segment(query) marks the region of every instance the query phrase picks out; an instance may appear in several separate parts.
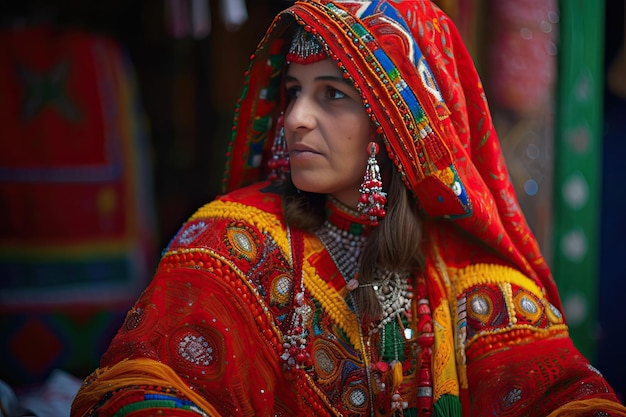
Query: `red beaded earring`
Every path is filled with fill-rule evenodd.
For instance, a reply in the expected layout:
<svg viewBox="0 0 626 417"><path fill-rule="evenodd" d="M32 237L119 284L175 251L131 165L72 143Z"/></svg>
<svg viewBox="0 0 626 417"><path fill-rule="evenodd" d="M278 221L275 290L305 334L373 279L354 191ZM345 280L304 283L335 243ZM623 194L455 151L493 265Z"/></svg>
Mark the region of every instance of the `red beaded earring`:
<svg viewBox="0 0 626 417"><path fill-rule="evenodd" d="M271 149L271 158L268 162L268 168L270 169L270 173L268 177L271 180L278 180L282 181L285 180L289 171L289 158L284 131L284 118L282 114L278 117L276 133Z"/></svg>
<svg viewBox="0 0 626 417"><path fill-rule="evenodd" d="M368 144L369 156L365 175L359 191L361 193L357 207L363 219L367 220L371 226L377 226L382 218L386 215L385 206L387 201L386 194L383 190L380 169L376 159L379 149L379 145L373 141Z"/></svg>

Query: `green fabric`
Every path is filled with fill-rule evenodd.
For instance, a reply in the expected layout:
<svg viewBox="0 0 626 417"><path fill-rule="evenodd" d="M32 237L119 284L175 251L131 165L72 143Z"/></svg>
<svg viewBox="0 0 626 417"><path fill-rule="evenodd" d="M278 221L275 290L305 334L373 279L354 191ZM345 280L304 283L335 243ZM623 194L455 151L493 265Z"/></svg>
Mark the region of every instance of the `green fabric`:
<svg viewBox="0 0 626 417"><path fill-rule="evenodd" d="M148 400L140 403L135 403L131 404L121 407L118 411L113 417L122 417L134 412L141 410L151 409L155 409L155 411L161 409L174 409L191 411L191 407L187 405L188 406L178 406L175 401L171 400Z"/></svg>
<svg viewBox="0 0 626 417"><path fill-rule="evenodd" d="M555 140L553 245L554 249L553 273L560 291L571 337L576 347L593 362L597 333L596 317L600 205L602 136L603 64L603 47L604 1L569 0L560 2L561 16L560 22L559 81Z"/></svg>
<svg viewBox="0 0 626 417"><path fill-rule="evenodd" d="M444 394L435 402L432 417L462 417L462 409L459 397L449 394Z"/></svg>
<svg viewBox="0 0 626 417"><path fill-rule="evenodd" d="M405 360L405 340L399 325L398 325L397 321L393 320L385 325L383 329L384 339L384 344L382 347L382 358L385 362L390 363L396 360L403 361Z"/></svg>

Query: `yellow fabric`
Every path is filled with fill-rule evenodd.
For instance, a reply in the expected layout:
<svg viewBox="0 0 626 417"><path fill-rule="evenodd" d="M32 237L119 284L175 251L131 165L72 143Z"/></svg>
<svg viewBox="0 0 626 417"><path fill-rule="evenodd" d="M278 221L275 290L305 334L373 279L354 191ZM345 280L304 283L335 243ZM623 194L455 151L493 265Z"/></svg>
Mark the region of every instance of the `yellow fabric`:
<svg viewBox="0 0 626 417"><path fill-rule="evenodd" d="M526 327L533 330L537 335L541 334L546 337L560 333L567 334L568 329L562 317L556 317L549 308L544 308L550 320L551 324L549 328L541 329L532 326L518 325L514 314L515 306L511 286L513 284L525 289L534 295L547 307L547 301L544 292L531 280L517 270L506 266L495 264L476 264L459 269L451 269L453 286L452 286L450 302L455 303L457 298L471 287L486 284L497 284L505 297L507 309L511 318L511 324L517 328ZM457 346L457 349L463 350L472 344L474 340L478 339L483 336L479 334L465 341L463 346ZM494 331L494 334L510 331L510 327Z"/></svg>
<svg viewBox="0 0 626 417"><path fill-rule="evenodd" d="M323 307L324 311L333 319L346 334L353 345L359 349L362 345L358 321L354 312L350 310L345 301L345 295L338 292L321 279L314 267L313 268L306 259L303 266L304 278L304 285L314 298L318 300ZM317 240L305 239L305 252L309 253L324 250L322 244ZM369 365L367 355L365 355L366 366Z"/></svg>
<svg viewBox="0 0 626 417"><path fill-rule="evenodd" d="M174 388L206 412L212 417L222 417L212 405L186 385L178 375L168 366L155 360L144 358L121 361L109 368L97 369L94 373L96 381L84 384L79 391L73 406L78 409L97 403L104 395L115 390L140 385L147 385Z"/></svg>
<svg viewBox="0 0 626 417"><path fill-rule="evenodd" d="M254 207L236 202L217 200L202 207L192 215L189 221L205 218L244 219L251 224L264 231L277 230L282 230L284 228L279 219L275 214L269 213ZM283 253L290 253L290 246L285 233L272 233L273 237Z"/></svg>
<svg viewBox="0 0 626 417"><path fill-rule="evenodd" d="M433 312L433 326L436 337L433 352L432 367L433 371L434 387L433 397L436 402L443 394L452 394L459 397L459 385L461 381L457 374L457 369L455 360L454 337L454 333L450 325L452 322L449 305L444 300Z"/></svg>
<svg viewBox="0 0 626 417"><path fill-rule="evenodd" d="M453 312L456 307L456 298L450 298L450 289L451 283L447 265L444 263L437 245L431 245L432 257L435 261L428 265L426 273L430 278L429 285L436 288L436 293L443 294L438 304L433 306L432 316L433 320L433 328L435 336L435 343L433 347L433 360L432 364L433 372L433 397L436 402L444 395L449 394L459 397L461 389L467 390L468 386L465 365L464 349L458 349L457 340L458 336L456 330L453 326Z"/></svg>
<svg viewBox="0 0 626 417"><path fill-rule="evenodd" d="M613 401L597 398L590 399L571 402L555 410L546 417L571 417L589 415L585 413L595 412L599 415L603 415L598 410L611 413L611 416L626 416L626 407Z"/></svg>
<svg viewBox="0 0 626 417"><path fill-rule="evenodd" d="M480 284L500 284L511 283L519 286L531 292L538 298L544 298L545 295L541 288L532 280L514 268L495 264L486 264L482 264L470 265L461 269L454 271L455 275L452 282L454 282L452 296L456 297L471 287Z"/></svg>

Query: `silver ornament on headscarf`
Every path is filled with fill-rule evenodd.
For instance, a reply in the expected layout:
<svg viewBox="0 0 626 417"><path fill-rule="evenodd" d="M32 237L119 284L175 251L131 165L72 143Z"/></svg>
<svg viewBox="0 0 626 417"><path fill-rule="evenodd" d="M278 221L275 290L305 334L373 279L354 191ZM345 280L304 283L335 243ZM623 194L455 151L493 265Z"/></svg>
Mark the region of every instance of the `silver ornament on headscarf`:
<svg viewBox="0 0 626 417"><path fill-rule="evenodd" d="M311 32L307 31L304 27L300 26L295 32L288 52L286 57L288 63L307 64L318 62L328 57L322 45L316 37Z"/></svg>

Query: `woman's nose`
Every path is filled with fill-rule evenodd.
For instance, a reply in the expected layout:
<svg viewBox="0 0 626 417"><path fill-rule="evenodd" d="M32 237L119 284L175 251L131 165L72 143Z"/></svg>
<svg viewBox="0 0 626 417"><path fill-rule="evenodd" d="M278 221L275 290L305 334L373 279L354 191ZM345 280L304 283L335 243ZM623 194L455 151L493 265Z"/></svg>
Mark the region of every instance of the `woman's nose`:
<svg viewBox="0 0 626 417"><path fill-rule="evenodd" d="M304 95L299 95L298 97L293 99L287 107L284 117L284 126L286 130L294 131L300 129L309 129L313 128L315 120L313 113L313 107L310 101Z"/></svg>

